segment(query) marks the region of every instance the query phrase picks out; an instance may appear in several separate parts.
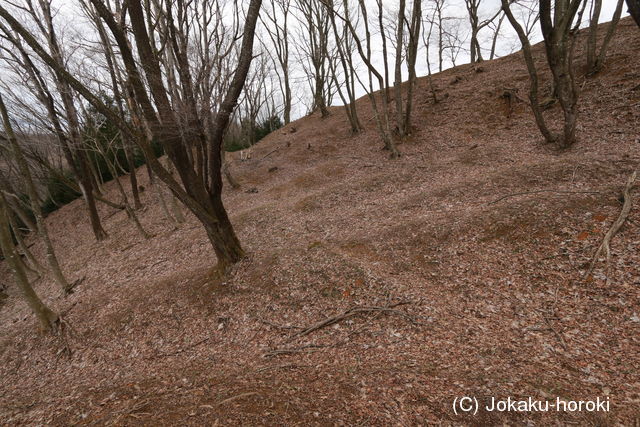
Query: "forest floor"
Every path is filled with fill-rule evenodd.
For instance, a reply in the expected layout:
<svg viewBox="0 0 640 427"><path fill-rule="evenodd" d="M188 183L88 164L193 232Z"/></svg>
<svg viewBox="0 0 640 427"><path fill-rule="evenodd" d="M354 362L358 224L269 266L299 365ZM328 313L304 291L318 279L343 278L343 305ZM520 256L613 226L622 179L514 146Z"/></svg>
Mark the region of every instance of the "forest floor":
<svg viewBox="0 0 640 427"><path fill-rule="evenodd" d="M231 170L243 187L238 190L225 189L225 203L248 256L219 281L209 273L216 262L203 230L192 216L177 229L164 215L143 170L139 175L145 188L140 220L153 237L145 241L122 212L100 206L109 240L94 242L81 200L65 206L46 219L69 280L85 279L66 299L49 278L34 282L35 289L65 320L64 334L44 337L36 331L35 319L12 285L0 313L0 424L230 425L268 424L349 425L484 424L528 424L630 425L640 422L640 197L636 189L631 214L613 243L609 269L601 260L590 277L581 279L594 253L621 208L620 195L628 176L640 162L640 32L629 18L622 19L604 70L596 76L578 78L581 94L577 144L565 152L543 145L527 104L528 78L521 54L451 69L432 77L439 102L434 103L426 78L418 81L413 134L399 146L403 157L392 162L381 146L367 98L358 101L365 132L350 137L342 108L333 108L328 118L310 115L275 132L254 147L251 160L242 161L233 153ZM472 396L485 404L491 397L578 400L610 399L610 412L487 412L457 416L451 408L455 397ZM508 88L519 94L510 107L503 95ZM333 324L305 331L331 316L339 316ZM557 104L545 112L551 121L562 114ZM108 198L118 199L112 182L105 189ZM2 281L11 281L4 265L0 265ZM537 63L543 68L540 46L536 46ZM42 253L42 242L34 241L34 251ZM584 63L580 46L575 63Z"/></svg>

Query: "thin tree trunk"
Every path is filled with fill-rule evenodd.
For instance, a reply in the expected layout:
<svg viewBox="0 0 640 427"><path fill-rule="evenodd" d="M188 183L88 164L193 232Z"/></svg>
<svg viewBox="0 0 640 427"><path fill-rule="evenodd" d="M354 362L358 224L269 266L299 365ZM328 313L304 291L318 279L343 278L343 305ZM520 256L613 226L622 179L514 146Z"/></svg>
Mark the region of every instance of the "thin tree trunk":
<svg viewBox="0 0 640 427"><path fill-rule="evenodd" d="M604 65L609 44L614 34L620 19L622 11L624 0L618 0L616 8L614 12L612 20L609 24L607 32L601 46L596 63L594 71L596 73L600 71Z"/></svg>
<svg viewBox="0 0 640 427"><path fill-rule="evenodd" d="M18 143L2 97L0 94L0 113L4 127L5 133L13 152L13 156L18 166L21 176L25 183L32 210L36 220L36 225L40 236L45 244L46 256L49 266L56 282L62 289L66 295L70 289L70 285L63 274L56 255L49 235L41 208L40 201L32 176L30 169L25 159L21 148Z"/></svg>
<svg viewBox="0 0 640 427"><path fill-rule="evenodd" d="M21 231L17 225L14 217L9 213L8 217L10 225L19 247L23 254L30 264L30 268L37 276L41 276L45 270L43 266L42 266L34 256L25 242ZM27 265L25 262L25 268Z"/></svg>
<svg viewBox="0 0 640 427"><path fill-rule="evenodd" d="M115 167L110 160L106 153L101 152L100 154L102 155L109 171L114 178L114 181L123 199L123 203L128 216L132 221L138 231L144 239L150 239L151 237L146 231L140 222L135 212L131 207L126 192L123 187L120 181L117 171Z"/></svg>
<svg viewBox="0 0 640 427"><path fill-rule="evenodd" d="M231 173L229 167L228 161L226 159L226 152L222 146L222 151L221 155L222 159L222 165L223 173L228 182L231 186L234 189L238 189L240 188L240 184L238 182Z"/></svg>
<svg viewBox="0 0 640 427"><path fill-rule="evenodd" d="M134 207L136 210L141 208L142 206L140 199L137 178L137 174L136 167L134 161L134 156L132 148L131 143L128 138L125 138L124 143L124 149L128 167L129 171L130 185L134 202Z"/></svg>
<svg viewBox="0 0 640 427"><path fill-rule="evenodd" d="M598 23L602 6L602 0L593 0L592 4L593 8L590 18L589 29L588 33L586 50L587 62L587 72L591 73L595 72L597 57L596 53L597 43L597 37Z"/></svg>
<svg viewBox="0 0 640 427"><path fill-rule="evenodd" d="M51 310L42 302L29 283L22 261L16 252L11 237L8 218L9 212L4 196L0 193L0 248L5 257L10 269L13 273L16 283L28 304L38 319L42 331L49 332L54 328L58 320L58 315Z"/></svg>
<svg viewBox="0 0 640 427"><path fill-rule="evenodd" d="M495 53L499 34L503 21L505 17L505 14L503 14L498 21L498 23L493 37L490 55L490 60L493 60L495 57Z"/></svg>
<svg viewBox="0 0 640 427"><path fill-rule="evenodd" d="M405 0L400 0L399 5L397 23L396 45L395 60L395 80L394 85L395 93L396 115L396 125L399 137L405 137L402 90L402 74L401 70L402 62L402 52L404 36L404 27L406 3Z"/></svg>
<svg viewBox="0 0 640 427"><path fill-rule="evenodd" d="M408 77L406 107L404 121L404 129L406 133L411 134L411 118L413 103L413 94L416 83L416 66L419 38L421 29L422 15L422 10L421 0L414 0L413 4L410 30L409 35L410 37L407 52L407 58L409 75Z"/></svg>
<svg viewBox="0 0 640 427"><path fill-rule="evenodd" d="M382 45L382 52L384 67L384 86L380 85L380 90L384 90L386 99L390 99L389 70L387 50L387 41L386 34L384 29L385 27L383 21L383 7L382 0L377 0L378 6L378 22L380 34Z"/></svg>

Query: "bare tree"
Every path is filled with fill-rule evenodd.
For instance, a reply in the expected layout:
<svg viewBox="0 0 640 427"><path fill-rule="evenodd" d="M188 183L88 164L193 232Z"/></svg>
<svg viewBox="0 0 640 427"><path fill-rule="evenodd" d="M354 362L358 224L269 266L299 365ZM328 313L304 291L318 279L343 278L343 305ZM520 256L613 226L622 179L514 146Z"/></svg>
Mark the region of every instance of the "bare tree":
<svg viewBox="0 0 640 427"><path fill-rule="evenodd" d="M389 96L384 77L372 63L372 37L369 25L367 6L364 0L358 0L359 10L364 27L364 41L365 45L363 48L363 43L351 19L342 18L352 36L361 59L367 67L368 85L364 85L360 79L359 82L365 89L371 102L379 132L383 140L384 148L390 151L390 157L393 159L399 158L400 154L392 137L390 129L389 116ZM379 109L374 91L374 87L373 83L374 75L377 81L382 105ZM383 28L384 24L381 16L382 10L381 5L378 9L378 23ZM383 43L383 56L386 58L386 43ZM385 71L387 68L386 59L385 60ZM384 37L382 31L380 37Z"/></svg>
<svg viewBox="0 0 640 427"><path fill-rule="evenodd" d="M608 46L612 38L618 23L621 16L624 0L617 0L616 8L598 53L597 48L597 37L599 20L602 7L602 0L593 0L588 33L586 50L587 54L587 74L594 74L601 70L606 58L606 54Z"/></svg>
<svg viewBox="0 0 640 427"><path fill-rule="evenodd" d="M347 26L343 24L339 30L336 17L338 16L337 8L332 0L326 0L325 3L328 9L336 47L336 52L338 61L342 67L342 73L344 80L344 92L338 78L339 71L334 61L330 61L331 71L337 91L344 105L346 114L350 123L352 133L359 133L363 128L358 116L356 103L355 90L355 69L352 52L354 48L353 42L353 38L350 33ZM351 13L348 0L344 0L343 5L343 14L346 20L351 20Z"/></svg>
<svg viewBox="0 0 640 427"><path fill-rule="evenodd" d="M398 135L402 138L406 134L404 126L403 102L402 91L402 68L403 56L404 36L405 18L406 0L400 0L399 2L396 26L396 46L395 57L394 80L394 93L396 108L396 127Z"/></svg>
<svg viewBox="0 0 640 427"><path fill-rule="evenodd" d="M497 41L500 35L500 31L505 17L504 10L503 12L501 8L499 19L496 25L493 21L490 25L489 23L489 28L493 31L492 42L490 54L490 61L496 57L496 53Z"/></svg>
<svg viewBox="0 0 640 427"><path fill-rule="evenodd" d="M428 25L423 25L424 29L422 32L422 38L424 46L425 46L427 71L427 81L428 81L433 102L438 104L438 100L432 76L431 57L430 58L431 46L431 42L433 34L433 30L437 23L436 19L437 13L437 9L433 8L432 15L425 18Z"/></svg>
<svg viewBox="0 0 640 427"><path fill-rule="evenodd" d="M83 149L79 131L79 123L77 117L77 111L69 87L54 74L54 83L63 102L64 115L57 106L54 93L49 87L46 79L38 65L34 63L28 55L19 38L4 25L0 22L0 31L4 34L4 38L10 42L14 49L10 51L5 49L8 55L4 58L10 60L22 69L30 81L29 89L34 91L36 98L46 108L49 129L54 132L68 164L72 171L87 207L90 221L96 240L101 240L106 237L106 233L102 227L95 202L96 197L94 193L95 187L89 161ZM38 14L32 3L28 3L27 13L38 23L37 27L42 35L48 40L48 45L52 50L51 57L61 65L64 61L53 26L49 6L45 1L42 13ZM67 119L68 132L64 130L63 119ZM49 23L47 27L42 24Z"/></svg>
<svg viewBox="0 0 640 427"><path fill-rule="evenodd" d="M564 126L562 138L560 138L560 147L570 147L575 141L575 133L578 113L577 109L578 91L575 82L575 76L572 61L571 47L572 35L572 23L583 0L555 0L553 9L550 0L540 0L540 22L546 50L547 60L553 76L554 85L564 114Z"/></svg>
<svg viewBox="0 0 640 427"><path fill-rule="evenodd" d="M411 116L413 108L413 101L414 89L417 79L416 66L421 29L422 19L422 4L421 0L413 0L411 20L409 27L409 37L407 49L407 55L408 79L406 91L407 95L403 129L409 134L411 131Z"/></svg>
<svg viewBox="0 0 640 427"><path fill-rule="evenodd" d="M56 86L64 107L71 143L79 165L78 172L80 187L87 202L90 220L95 238L99 241L105 239L107 235L101 224L97 210L93 193L94 184L90 177L90 163L82 146L79 120L72 89L64 78L59 73L54 72ZM38 0L40 7L41 17L45 23L39 25L40 30L48 43L51 57L61 66L66 62L54 26L51 8L51 0ZM33 6L30 2L30 12L36 21L40 18Z"/></svg>
<svg viewBox="0 0 640 427"><path fill-rule="evenodd" d="M235 73L219 107L209 134L206 138L206 156L196 160L189 152L190 142L185 141L185 131L200 138L205 134L199 118L189 117L194 124L187 129L182 127L169 100L169 94L164 84L161 63L155 46L154 32L159 30L157 26L148 27L149 11L145 12L140 0L128 1L128 8L113 13L102 0L90 0L98 14L110 31L119 49L121 59L137 105L142 113L145 129L134 129L93 94L91 90L72 75L46 51L27 29L18 22L5 7L0 6L0 17L7 22L42 60L57 73L75 90L138 144L147 157L150 166L159 178L165 182L171 190L196 216L202 224L218 258L218 268L222 271L230 264L237 262L244 256L244 252L236 236L221 199L222 183L221 168L222 164L221 149L224 133L245 81L253 56L253 42L261 1L251 0L245 19L241 48ZM177 170L181 184L156 160L151 147L150 140L158 141L163 147ZM177 57L177 66L182 68L185 85L190 81L187 73L188 63L183 63L185 50L171 28L173 24L169 23L172 49L176 49L176 43L181 52ZM137 60L125 34L130 27L133 34L139 60ZM170 23L173 10L167 6L164 11ZM138 68L138 63L142 68L148 89ZM177 6L187 7L186 3L178 1ZM206 158L206 168L200 164ZM127 14L129 18L129 25L125 25ZM149 92L155 101L152 105Z"/></svg>
<svg viewBox="0 0 640 427"><path fill-rule="evenodd" d="M281 81L281 89L284 103L283 107L284 125L289 124L291 120L292 98L290 76L289 51L289 30L290 0L271 0L267 3L269 7L266 13L262 14L261 19L265 27L275 54L272 56L277 59L283 74L278 73L278 76Z"/></svg>
<svg viewBox="0 0 640 427"><path fill-rule="evenodd" d="M483 0L465 0L465 4L468 14L469 23L471 28L470 45L470 49L471 63L480 62L483 60L481 47L479 40L479 34L481 30L490 24L500 15L501 11L499 10L492 18L482 21L480 20L479 11L482 1Z"/></svg>
<svg viewBox="0 0 640 427"><path fill-rule="evenodd" d="M331 27L329 13L320 0L297 0L297 5L301 13L301 20L304 27L300 46L303 50L311 65L310 69L307 69L307 74L310 78L310 84L312 84L313 102L311 110L320 110L322 118L328 116L329 112L327 108L330 104L330 99L332 81L329 75L329 61L331 57L327 54Z"/></svg>
<svg viewBox="0 0 640 427"><path fill-rule="evenodd" d="M443 71L443 62L444 48L444 25L446 18L444 14L446 5L446 0L433 0L432 4L434 5L433 17L431 20L432 23L436 24L438 31L437 43L438 49L438 71L441 72ZM431 30L428 35L431 36Z"/></svg>
<svg viewBox="0 0 640 427"><path fill-rule="evenodd" d="M72 287L64 276L57 257L45 223L41 207L41 202L32 175L31 171L16 137L5 105L2 97L0 94L0 115L4 128L6 138L10 145L13 158L17 164L20 172L21 177L24 181L26 189L30 202L30 206L36 221L36 227L39 235L45 244L46 256L47 261L56 282L62 289L63 293L67 294Z"/></svg>
<svg viewBox="0 0 640 427"><path fill-rule="evenodd" d="M554 10L551 6L551 0L540 0L540 22L545 44L546 55L548 64L553 76L553 83L564 114L564 123L562 136L555 135L549 130L543 116L538 99L538 75L532 55L530 42L523 28L515 18L508 0L502 0L503 8L509 20L519 37L523 48L523 52L531 80L529 98L536 122L547 143L558 142L560 147L566 148L574 144L577 115L577 106L578 94L575 82L571 51L571 33L573 21L583 0L556 0Z"/></svg>
<svg viewBox="0 0 640 427"><path fill-rule="evenodd" d="M466 35L463 27L461 18L451 17L446 17L443 22L442 34L443 45L440 47L443 53L443 57L448 57L449 60L454 67L457 65L457 59L461 52L464 51L463 45Z"/></svg>

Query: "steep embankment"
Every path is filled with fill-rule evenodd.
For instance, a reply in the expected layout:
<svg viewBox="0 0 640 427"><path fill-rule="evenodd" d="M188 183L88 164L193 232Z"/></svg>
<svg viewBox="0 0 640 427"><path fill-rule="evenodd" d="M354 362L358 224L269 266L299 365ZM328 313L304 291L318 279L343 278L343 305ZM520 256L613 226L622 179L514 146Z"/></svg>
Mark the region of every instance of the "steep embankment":
<svg viewBox="0 0 640 427"><path fill-rule="evenodd" d="M640 32L628 18L622 20L603 73L591 78L581 78L579 142L571 151L559 153L544 147L525 102L515 99L510 109L503 95L507 88L526 99L529 79L519 54L476 66L464 65L433 77L440 103L433 104L426 79L419 80L414 135L401 145L402 159L390 162L380 144L366 98L358 103L366 132L352 138L339 107L326 119L309 116L271 135L255 147L251 161L233 160L232 171L242 183L241 191L226 190L225 201L248 255L222 283L207 278L214 259L205 237L193 217L175 230L166 219L146 181L142 222L155 237L145 242L128 222L125 213L101 207L109 241L94 243L79 201L47 218L65 270L72 279L85 278L74 294L63 300L49 279L34 283L37 290L68 322L63 338L40 337L34 332L33 319L14 291L0 313L0 416L2 422L153 424L163 423L280 424L288 422L409 425L444 420L494 424L506 419L546 424L556 419L584 424L629 423L639 418L640 372L640 259L637 203L614 244L608 284L605 280L601 263L591 279L578 280L603 235L620 210L619 195L626 178L639 162ZM480 413L476 417L456 418L451 408L454 396L584 399L610 396L611 414L508 414ZM304 335L300 329L354 307L387 305L405 301L390 311L364 312ZM560 114L557 105L548 112L549 117Z"/></svg>

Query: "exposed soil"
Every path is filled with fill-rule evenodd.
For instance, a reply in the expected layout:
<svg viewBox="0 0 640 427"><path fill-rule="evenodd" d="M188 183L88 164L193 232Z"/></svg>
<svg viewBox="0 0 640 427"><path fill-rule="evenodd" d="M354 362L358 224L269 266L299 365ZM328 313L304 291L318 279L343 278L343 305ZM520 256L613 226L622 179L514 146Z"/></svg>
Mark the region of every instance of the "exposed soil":
<svg viewBox="0 0 640 427"><path fill-rule="evenodd" d="M233 154L231 170L242 184L241 190L225 189L225 202L248 256L221 281L210 274L216 259L203 231L192 216L176 229L165 217L143 172L142 224L155 237L145 242L124 214L101 205L108 241L95 243L81 201L66 205L47 219L64 270L71 281L85 277L74 293L64 299L49 277L33 283L39 295L64 316L65 334L53 337L38 335L33 317L11 284L0 312L0 420L2 424L232 425L265 424L410 425L442 422L458 424L531 424L630 425L640 422L640 205L635 199L629 219L613 241L609 270L602 260L588 279L580 280L603 236L620 211L620 195L627 178L640 162L640 31L628 17L622 20L603 73L578 80L581 90L578 144L563 153L543 144L526 102L516 99L509 108L503 95L510 88L526 100L529 80L520 53L476 66L464 65L433 76L440 102L434 105L426 79L419 80L413 134L399 146L403 157L392 162L382 147L367 99L358 102L366 133L350 137L342 108L332 108L330 117L308 116L274 133L254 147L250 161ZM609 397L611 412L480 413L457 417L451 409L454 397L519 398L583 400ZM400 302L393 310L361 312L303 336L296 335L304 328L354 307L384 307ZM545 112L550 119L561 115L558 105ZM10 282L5 265L0 265L1 281ZM109 183L106 197L117 199L116 189ZM43 253L42 242L34 242L35 253ZM536 47L538 62L542 68L541 46ZM584 61L579 47L575 62Z"/></svg>

